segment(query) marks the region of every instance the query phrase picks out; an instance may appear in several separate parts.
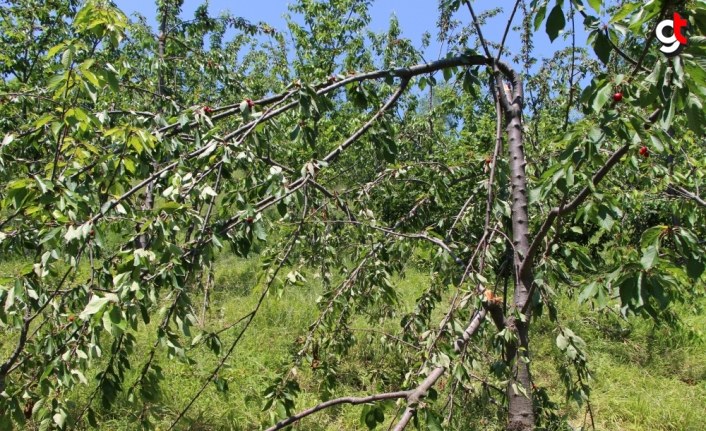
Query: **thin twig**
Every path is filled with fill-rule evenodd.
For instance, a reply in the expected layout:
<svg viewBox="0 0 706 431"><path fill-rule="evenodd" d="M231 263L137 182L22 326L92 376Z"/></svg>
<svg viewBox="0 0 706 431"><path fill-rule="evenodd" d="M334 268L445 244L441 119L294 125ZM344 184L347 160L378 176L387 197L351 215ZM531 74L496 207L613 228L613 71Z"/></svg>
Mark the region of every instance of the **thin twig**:
<svg viewBox="0 0 706 431"><path fill-rule="evenodd" d="M414 392L410 390L408 391L404 391L384 393L363 397L344 397L331 400L324 402L290 417L280 421L276 424L265 431L276 431L284 428L306 417L328 408L338 405L345 404L357 405L392 399L407 398Z"/></svg>
<svg viewBox="0 0 706 431"><path fill-rule="evenodd" d="M500 60L502 55L506 40L508 34L515 16L518 7L522 0L516 0L512 13L507 22L503 36L501 42L498 53L495 59L496 61Z"/></svg>
<svg viewBox="0 0 706 431"><path fill-rule="evenodd" d="M169 427L171 431L194 403L198 399L218 373L232 353L242 337L250 326L262 305L271 287L276 280L279 272L287 261L296 243L300 233L303 228L306 219L308 208L308 200L305 192L301 221L297 229L292 236L290 243L278 265L270 277L267 285L263 290L255 307L248 315L246 323L233 342L226 353L198 391L180 412Z"/></svg>
<svg viewBox="0 0 706 431"><path fill-rule="evenodd" d="M556 218L574 210L590 195L593 188L601 181L629 150L630 144L621 147L613 153L605 163L593 176L591 182L591 186L585 186L574 199L567 204L560 207L556 207L551 210L530 245L527 255L520 268L520 274L528 271L533 264L533 260L540 245Z"/></svg>

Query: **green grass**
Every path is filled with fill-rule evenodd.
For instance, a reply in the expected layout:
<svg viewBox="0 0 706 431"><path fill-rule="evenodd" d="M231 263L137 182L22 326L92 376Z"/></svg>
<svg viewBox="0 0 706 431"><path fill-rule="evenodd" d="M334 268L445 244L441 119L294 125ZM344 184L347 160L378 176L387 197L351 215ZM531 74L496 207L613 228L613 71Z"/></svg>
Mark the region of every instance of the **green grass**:
<svg viewBox="0 0 706 431"><path fill-rule="evenodd" d="M254 429L269 422L269 414L262 411L262 392L275 378L293 367L291 361L294 353L299 346L295 340L306 335L309 325L317 319L319 311L316 301L321 292L321 287L316 278L307 276L307 285L290 287L280 296L270 295L218 377L228 381L230 391L226 394L220 393L212 383L191 408L179 428L198 430L224 429L241 430ZM206 320L210 329L214 330L228 325L253 309L262 291L262 283L257 284L257 258L247 261L224 254L216 265L215 288ZM217 364L218 358L205 348L198 348L188 354L192 358L197 359L197 365L193 366L167 358L165 353L159 353L157 363L162 367L165 378L161 385L162 391L158 411L162 417L154 422L157 429L168 428L173 418L200 388ZM387 371L394 358L389 358L389 353L382 350L379 344L365 342L381 337L378 333L368 332L370 325L362 318L356 318L352 324L354 336L362 341L351 350L352 362L342 363L338 371L338 387L333 396L366 395L379 384L379 376ZM360 429L359 417L362 407L339 407L302 422L301 429L321 430ZM107 429L122 430L134 429L139 413L122 397L117 406L103 413L100 424ZM319 403L320 384L309 366L296 368L298 382L303 391L297 400L298 409ZM401 303L400 315L411 310L414 300L426 286L427 278L418 272L413 272L398 281ZM136 379L142 358L146 357L155 339L155 331L158 319L153 319L152 323L137 333L138 347L127 380L128 384ZM223 349L226 350L241 327L237 325L222 336ZM390 320L383 329L394 333L400 324ZM88 390L76 397L79 402L86 399Z"/></svg>
<svg viewBox="0 0 706 431"><path fill-rule="evenodd" d="M612 313L600 315L578 306L575 299L561 297L559 306L561 322L587 341L590 367L593 375L591 403L597 430L700 430L706 413L706 345L699 334L706 332L706 316L683 308L681 328L656 328L649 322L639 319L622 320ZM292 369L291 359L298 346L294 340L306 334L308 326L318 317L317 299L322 289L315 277L307 275L305 286L288 287L280 297L271 294L219 375L231 389L224 395L211 383L191 408L179 428L195 430L251 430L269 422L268 412L262 412L262 392L274 378ZM427 287L429 276L417 271L409 271L405 277L396 279L401 309L395 319L372 327L364 318L355 318L353 335L360 341L351 351L349 359L338 366L338 386L334 396L367 394L381 390L394 390L383 377L387 375L398 381L404 372L397 357L376 342L380 334L369 330L399 331L399 318L413 306L413 300ZM222 328L244 315L255 306L263 287L257 276L258 259L244 260L223 254L216 265L214 290L207 319L210 330ZM156 359L165 376L160 397L151 407L158 413L152 420L157 429L164 429L198 390L217 364L219 358L203 347L197 347L188 354L197 363L193 366L168 358L161 350ZM533 374L538 385L547 388L552 398L575 427L583 424L585 410L563 399L563 387L558 378L557 366L564 359L555 346L556 328L544 317L533 324ZM362 407L342 406L305 420L295 429L316 431L365 429L359 422ZM122 395L115 407L105 412L95 403L103 429L135 430L139 413ZM133 383L155 339L156 318L137 333L137 350L131 358L131 370L126 379L126 387ZM297 379L302 389L296 411L320 402L320 383L309 366L296 368ZM497 421L480 419L480 413L469 415L468 429L496 429ZM228 348L241 326L237 326L222 335L224 351ZM93 388L94 381L88 376L92 385L71 396L80 404ZM12 274L21 262L0 263L3 274ZM3 357L13 338L4 336ZM195 293L194 308L200 312L199 295Z"/></svg>
<svg viewBox="0 0 706 431"><path fill-rule="evenodd" d="M221 394L212 383L190 410L182 427L192 429L251 429L253 425L265 421L266 415L261 412L261 392L291 356L289 351L294 327L299 332L303 332L315 317L315 300L318 294L316 289L292 288L281 299L269 298L234 351L227 364L219 373L219 377L228 381L230 390L228 394ZM208 312L207 320L211 329L224 327L252 310L261 292L262 285L254 285L256 279L252 264L228 257L218 264L216 274L216 288L212 296L212 305ZM162 384L162 397L159 403L163 406L165 421L156 424L158 429L169 425L169 419L187 404L216 366L218 358L203 346L188 353L198 363L193 367L178 361L168 359L164 353L159 358L158 363L163 369L165 380ZM131 429L134 423L125 419L136 414L131 408L114 411L114 416L103 423L108 429ZM138 340L140 350L136 356L144 358L155 339L155 328L147 328L139 333ZM242 326L238 325L222 335L223 350L227 350ZM132 382L138 374L134 373L126 380Z"/></svg>
<svg viewBox="0 0 706 431"><path fill-rule="evenodd" d="M682 324L679 328L656 327L650 322L637 318L624 321L611 313L596 320L596 315L580 309L574 301L564 298L560 305L562 323L583 338L588 345L589 363L593 378L592 384L591 404L597 430L703 430L703 418L706 413L706 344L700 334L706 330L706 316L682 310ZM556 333L549 325L543 322L534 336L535 369L534 374L541 385L551 388L556 400L561 400L561 387L555 365L561 358L554 345ZM580 426L584 419L583 412L568 403L567 408L574 426Z"/></svg>

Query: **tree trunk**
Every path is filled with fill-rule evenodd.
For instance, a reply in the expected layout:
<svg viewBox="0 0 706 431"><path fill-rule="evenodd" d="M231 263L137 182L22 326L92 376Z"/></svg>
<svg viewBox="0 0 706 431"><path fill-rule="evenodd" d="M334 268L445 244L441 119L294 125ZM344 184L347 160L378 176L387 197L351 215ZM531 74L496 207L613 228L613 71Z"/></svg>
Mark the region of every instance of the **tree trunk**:
<svg viewBox="0 0 706 431"><path fill-rule="evenodd" d="M512 213L512 238L514 250L514 263L516 278L513 302L513 309L524 313L524 318L520 320L511 315L508 319L508 329L513 330L517 339L507 347L507 361L512 364L512 376L508 384L507 392L509 405L507 431L519 431L532 430L534 426L531 377L529 367L529 329L530 309L526 306L530 300L530 289L533 277L532 272L528 271L521 275L519 269L529 250L528 202L527 181L525 173L526 164L523 143L522 106L522 84L519 79L512 71L502 71L510 77L513 85L512 92L512 100L504 106L506 117L510 158ZM506 97L501 93L499 97Z"/></svg>

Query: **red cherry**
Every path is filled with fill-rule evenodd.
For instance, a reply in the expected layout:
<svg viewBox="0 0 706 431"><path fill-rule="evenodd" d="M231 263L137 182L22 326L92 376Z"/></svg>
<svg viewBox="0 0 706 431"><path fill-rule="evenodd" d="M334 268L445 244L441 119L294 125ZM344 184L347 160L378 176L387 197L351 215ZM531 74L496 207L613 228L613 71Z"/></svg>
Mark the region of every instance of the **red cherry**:
<svg viewBox="0 0 706 431"><path fill-rule="evenodd" d="M490 165L492 161L493 160L489 157L488 156L485 160L485 163L488 165Z"/></svg>
<svg viewBox="0 0 706 431"><path fill-rule="evenodd" d="M613 100L616 102L621 102L623 98L623 94L620 92L616 92L613 96Z"/></svg>
<svg viewBox="0 0 706 431"><path fill-rule="evenodd" d="M246 99L246 104L247 102L248 107L252 109L254 107L255 103L250 99Z"/></svg>
<svg viewBox="0 0 706 431"><path fill-rule="evenodd" d="M253 219L254 221L253 217L247 217L246 222L249 224L253 223Z"/></svg>
<svg viewBox="0 0 706 431"><path fill-rule="evenodd" d="M213 109L209 106L204 106L203 109L204 113L209 114L213 113Z"/></svg>
<svg viewBox="0 0 706 431"><path fill-rule="evenodd" d="M642 146L639 150L639 154L644 157L647 158L649 157L649 150L646 146Z"/></svg>

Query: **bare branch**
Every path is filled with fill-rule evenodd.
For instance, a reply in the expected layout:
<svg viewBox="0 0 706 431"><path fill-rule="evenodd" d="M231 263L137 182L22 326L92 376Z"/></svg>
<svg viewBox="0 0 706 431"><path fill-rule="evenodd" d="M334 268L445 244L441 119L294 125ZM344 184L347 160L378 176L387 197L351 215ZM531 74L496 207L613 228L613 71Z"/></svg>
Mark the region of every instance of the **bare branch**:
<svg viewBox="0 0 706 431"><path fill-rule="evenodd" d="M466 0L465 3L468 8L471 15L473 23L479 38L482 47L487 58L493 58L490 52L487 44L483 36L480 24L469 0Z"/></svg>
<svg viewBox="0 0 706 431"><path fill-rule="evenodd" d="M656 36L656 28L659 23L664 19L667 9L668 2L662 3L662 9L659 16L655 22L654 28L650 31L649 36L645 42L644 48L631 74L630 78L634 77L638 71L642 69L642 64L650 48L652 43Z"/></svg>
<svg viewBox="0 0 706 431"><path fill-rule="evenodd" d="M302 219L297 229L292 236L289 246L285 251L279 263L269 278L267 285L263 290L255 307L248 316L244 326L230 346L227 352L222 358L198 391L181 411L171 424L168 430L172 430L194 403L199 398L206 388L216 376L232 353L256 316L264 301L279 272L287 261L292 251L303 228L308 209L308 200L305 193L304 203L302 209Z"/></svg>
<svg viewBox="0 0 706 431"><path fill-rule="evenodd" d="M638 69L645 72L650 72L648 69L641 65L639 65L637 61L632 58L615 44L609 35L607 28L604 31L605 35L611 46L613 50L615 50L620 56L631 64L640 68ZM584 10L580 9L579 12L583 18L587 18L588 14Z"/></svg>
<svg viewBox="0 0 706 431"><path fill-rule="evenodd" d="M372 328L353 328L349 327L348 329L351 331L372 333L379 334L383 336L394 340L399 343L403 344L408 347L415 350L420 350L421 348L402 339L394 335L381 330L379 330Z"/></svg>
<svg viewBox="0 0 706 431"><path fill-rule="evenodd" d="M323 158L322 161L326 163L330 163L336 160L340 154L354 143L388 110L394 105L404 92L408 83L408 79L404 79L398 89L378 111L362 126L357 130L347 139ZM276 199L271 196L260 201L256 206L257 210L261 212L265 209L270 207L277 202L294 191L306 184L311 175L308 171L306 174L295 181L288 186L289 191L286 195ZM220 231L222 235L226 233L235 226L240 223L240 215L236 215L226 221ZM316 171L320 170L319 163L312 163L312 168Z"/></svg>
<svg viewBox="0 0 706 431"><path fill-rule="evenodd" d="M492 209L492 204L494 199L493 188L496 172L497 161L503 145L502 134L502 115L500 99L502 96L493 92L495 96L496 124L496 142L490 168L490 175L488 181L486 206L486 210L484 228L484 232L487 232L489 228ZM480 258L484 260L485 253Z"/></svg>
<svg viewBox="0 0 706 431"><path fill-rule="evenodd" d="M669 185L667 188L667 193L675 193L679 195L692 200L701 206L706 207L706 201L696 194L695 194L680 186Z"/></svg>
<svg viewBox="0 0 706 431"><path fill-rule="evenodd" d="M506 40L508 34L515 16L518 7L522 0L516 0L512 13L507 22L505 30L502 39L498 53L495 59L496 61L500 60L502 55Z"/></svg>
<svg viewBox="0 0 706 431"><path fill-rule="evenodd" d="M364 133L368 131L377 120L383 116L385 112L393 106L405 91L409 82L409 78L404 78L398 89L378 111L374 116L369 119L366 123L355 132L346 140L328 154L322 159L325 163L330 163L336 160L340 154L342 152L360 138Z"/></svg>
<svg viewBox="0 0 706 431"><path fill-rule="evenodd" d="M571 68L569 73L568 92L568 98L563 128L564 132L567 128L569 123L569 118L571 110L573 104L574 88L573 82L575 65L576 55L575 57L576 49L576 41L575 18L574 6L572 1L570 4L571 14L572 35L571 56Z"/></svg>
<svg viewBox="0 0 706 431"><path fill-rule="evenodd" d="M429 242L441 248L452 257L457 264L463 266L465 262L459 258L453 251L450 245L438 238L431 237L424 233L408 233L398 232L393 229L391 229L379 226L375 226L368 223L363 223L359 221L345 220L329 220L325 223L334 224L338 223L347 224L351 224L361 226L365 226L371 229L380 231L393 236L414 239L421 239Z"/></svg>
<svg viewBox="0 0 706 431"><path fill-rule="evenodd" d="M394 392L378 394L365 397L356 398L354 397L343 397L327 401L297 414L281 421L266 430L267 431L274 431L282 429L308 416L330 407L343 404L359 405L384 400L404 398L408 397L413 391L401 391L399 392Z"/></svg>
<svg viewBox="0 0 706 431"><path fill-rule="evenodd" d="M524 274L531 268L535 256L540 244L546 236L556 218L570 212L575 210L591 193L592 188L598 184L620 160L628 151L630 145L624 145L616 151L594 175L591 181L591 186L586 185L573 200L567 204L552 209L547 216L544 222L535 236L531 244L526 257L520 269L520 274Z"/></svg>
<svg viewBox="0 0 706 431"><path fill-rule="evenodd" d="M408 405L399 421L396 425L393 430L398 431L404 430L412 418L420 400L438 380L442 377L446 370L446 367L436 367L425 379L406 399ZM474 317L454 345L454 349L457 353L461 353L467 345L470 339L476 333L486 316L486 310L481 310L476 312Z"/></svg>

